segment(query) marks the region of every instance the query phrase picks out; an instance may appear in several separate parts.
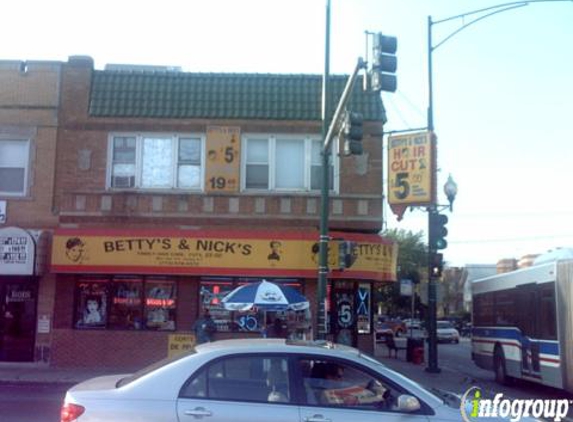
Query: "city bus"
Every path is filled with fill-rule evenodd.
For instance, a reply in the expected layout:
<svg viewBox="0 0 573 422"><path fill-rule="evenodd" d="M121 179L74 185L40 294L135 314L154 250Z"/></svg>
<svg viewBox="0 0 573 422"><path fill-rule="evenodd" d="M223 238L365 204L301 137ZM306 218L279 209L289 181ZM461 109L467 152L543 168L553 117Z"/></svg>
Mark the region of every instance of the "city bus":
<svg viewBox="0 0 573 422"><path fill-rule="evenodd" d="M496 382L507 384L513 379L522 379L573 392L573 259L556 259L549 261L545 260L537 261L530 267L477 280L472 283L473 316L472 341L472 359L481 368L494 370Z"/></svg>

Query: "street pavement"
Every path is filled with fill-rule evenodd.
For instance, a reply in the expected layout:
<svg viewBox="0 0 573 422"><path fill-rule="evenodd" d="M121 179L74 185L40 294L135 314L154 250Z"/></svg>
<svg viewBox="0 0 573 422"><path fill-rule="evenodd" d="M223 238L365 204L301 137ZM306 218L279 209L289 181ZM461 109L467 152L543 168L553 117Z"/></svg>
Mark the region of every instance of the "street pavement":
<svg viewBox="0 0 573 422"><path fill-rule="evenodd" d="M565 392L525 382L509 387L501 386L495 383L493 372L478 368L471 360L470 353L470 339L462 338L460 344L440 344L438 348L438 365L440 369L440 373L432 373L427 371L428 361L427 347L425 347L425 359L423 364L407 363L405 350L401 350L398 354L398 358L388 357L388 350L384 344L379 344L376 349L374 355L378 360L390 368L428 388L436 388L462 395L471 387L479 387L485 396L493 396L497 393L502 392L508 397L517 398L562 398ZM38 383L45 384L54 383L71 385L96 376L118 373L118 369L94 368L57 368L31 363L14 364L0 363L0 383Z"/></svg>
<svg viewBox="0 0 573 422"><path fill-rule="evenodd" d="M443 356L445 347L455 348L453 353L458 354L460 348L466 349L469 344L469 339L463 338L460 345L439 345L438 360L439 373L427 372L428 362L428 356L427 343L425 346L425 355L424 362L420 364L416 364L406 361L406 350L398 351L398 358L393 357L388 357L388 350L384 344L379 344L374 354L377 359L388 367L398 372L428 388L435 388L461 394L473 386L480 386L480 381L473 376L477 371L482 371L471 362L471 367L467 366L467 358L464 372L450 363L460 359L444 359L449 355ZM488 371L485 373L480 373L481 377L485 375L493 379L493 374ZM444 364L443 360L449 360L450 364Z"/></svg>

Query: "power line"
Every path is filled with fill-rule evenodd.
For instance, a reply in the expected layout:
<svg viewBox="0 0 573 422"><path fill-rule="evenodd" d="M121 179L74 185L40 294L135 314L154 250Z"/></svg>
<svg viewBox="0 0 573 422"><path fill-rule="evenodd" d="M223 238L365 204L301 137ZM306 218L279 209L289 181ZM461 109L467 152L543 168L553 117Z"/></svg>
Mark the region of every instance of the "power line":
<svg viewBox="0 0 573 422"><path fill-rule="evenodd" d="M531 216L537 216L546 217L552 215L556 215L573 216L573 210L542 210L538 211L520 212L514 211L491 213L457 213L457 218L508 218L517 218Z"/></svg>
<svg viewBox="0 0 573 422"><path fill-rule="evenodd" d="M484 239L458 240L447 240L451 244L465 244L488 243L515 242L529 241L547 239L571 238L573 244L573 234L563 234L559 235L551 235L531 236L510 238Z"/></svg>

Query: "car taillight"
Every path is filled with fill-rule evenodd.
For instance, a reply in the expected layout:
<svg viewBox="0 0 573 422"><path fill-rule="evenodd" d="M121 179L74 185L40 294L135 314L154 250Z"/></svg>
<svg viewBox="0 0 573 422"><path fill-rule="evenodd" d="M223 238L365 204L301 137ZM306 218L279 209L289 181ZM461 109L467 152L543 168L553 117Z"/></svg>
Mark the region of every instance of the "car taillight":
<svg viewBox="0 0 573 422"><path fill-rule="evenodd" d="M71 403L65 403L61 409L61 417L60 422L71 422L76 421L76 419L84 413L85 409L83 406Z"/></svg>

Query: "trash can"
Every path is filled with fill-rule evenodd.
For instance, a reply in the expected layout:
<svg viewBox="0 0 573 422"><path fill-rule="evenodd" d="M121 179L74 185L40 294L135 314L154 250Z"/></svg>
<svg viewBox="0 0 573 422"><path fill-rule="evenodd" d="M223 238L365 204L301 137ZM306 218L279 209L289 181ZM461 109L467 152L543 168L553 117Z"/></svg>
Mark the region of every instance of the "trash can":
<svg viewBox="0 0 573 422"><path fill-rule="evenodd" d="M416 364L420 364L424 363L424 354L423 341L422 343L422 347L418 347L414 348L413 353L413 359L412 363Z"/></svg>
<svg viewBox="0 0 573 422"><path fill-rule="evenodd" d="M423 338L417 338L409 337L407 340L406 359L408 362L421 363L421 362L413 362L420 359L420 349L421 351L422 361L423 361L424 346L424 342Z"/></svg>

